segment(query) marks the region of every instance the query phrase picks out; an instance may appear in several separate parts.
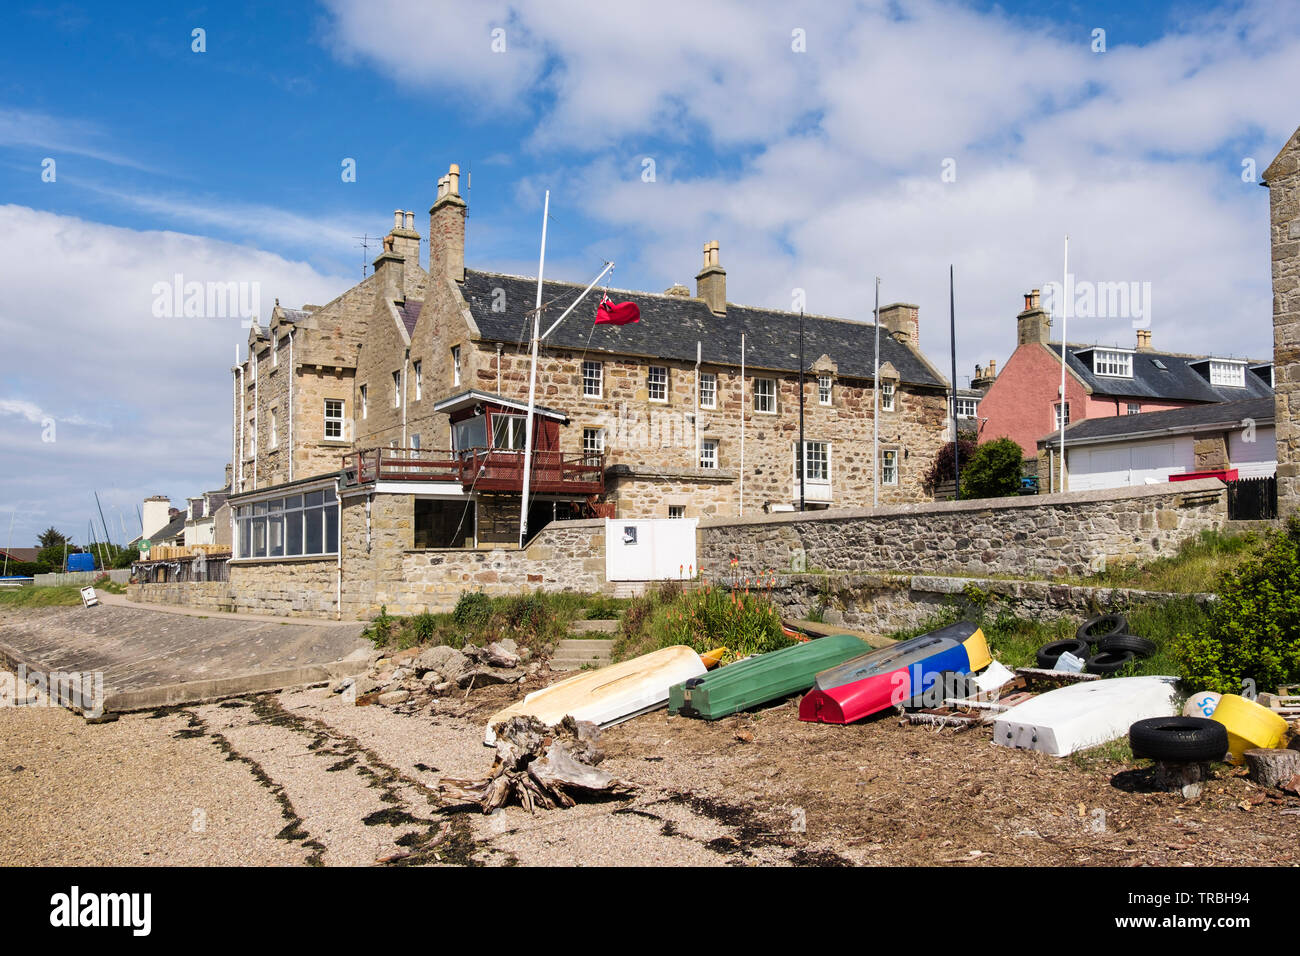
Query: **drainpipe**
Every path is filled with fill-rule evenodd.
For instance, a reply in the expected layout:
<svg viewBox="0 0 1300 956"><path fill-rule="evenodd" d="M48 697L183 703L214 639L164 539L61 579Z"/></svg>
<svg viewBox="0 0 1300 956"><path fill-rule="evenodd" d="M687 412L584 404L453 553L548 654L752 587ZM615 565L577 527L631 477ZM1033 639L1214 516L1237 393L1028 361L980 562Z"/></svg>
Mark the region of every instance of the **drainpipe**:
<svg viewBox="0 0 1300 956"><path fill-rule="evenodd" d="M740 415L740 467L739 490L739 503L738 514L743 516L744 500L745 465L745 424L746 412L745 381L745 353L746 337L743 331L741 335L740 383L741 400Z"/></svg>
<svg viewBox="0 0 1300 956"><path fill-rule="evenodd" d="M502 361L503 343L497 343L496 348L496 360L497 382L497 394L500 395L502 386Z"/></svg>
<svg viewBox="0 0 1300 956"><path fill-rule="evenodd" d="M341 592L343 539L342 514L341 479L335 477L335 486L337 515L336 528L338 539L336 545L336 620L341 620Z"/></svg>
<svg viewBox="0 0 1300 956"><path fill-rule="evenodd" d="M702 355L702 343L697 339L697 356L695 366L695 386L694 419L695 446L694 461L692 467L696 468L700 467L700 424L699 420L700 410L699 394L700 390L700 370Z"/></svg>
<svg viewBox="0 0 1300 956"><path fill-rule="evenodd" d="M244 453L245 445L244 441L246 409L245 365L241 364L238 371L239 379L239 399L238 403L239 425L239 458L237 471L238 479L238 490L242 492L244 481Z"/></svg>
<svg viewBox="0 0 1300 956"><path fill-rule="evenodd" d="M288 382L288 398L287 402L288 410L288 481L294 481L294 456L293 433L294 414L293 399L294 365L293 358L293 327L289 329Z"/></svg>
<svg viewBox="0 0 1300 956"><path fill-rule="evenodd" d="M407 446L407 386L409 359L409 347L405 351L402 375L402 438L401 445L404 450Z"/></svg>
<svg viewBox="0 0 1300 956"><path fill-rule="evenodd" d="M253 461L253 488L256 489L258 485L258 468L260 429L260 397L259 384L260 380L258 358L255 352L251 352L251 358L253 363L254 381L254 428L253 448L254 452Z"/></svg>
<svg viewBox="0 0 1300 956"><path fill-rule="evenodd" d="M232 494L236 491L235 478L239 465L238 456L239 451L238 444L238 438L239 432L236 420L232 420L232 459L231 486L230 490ZM236 366L232 366L232 414L240 415L238 398L239 388L239 379L237 374L238 356L238 348L236 344L235 350Z"/></svg>

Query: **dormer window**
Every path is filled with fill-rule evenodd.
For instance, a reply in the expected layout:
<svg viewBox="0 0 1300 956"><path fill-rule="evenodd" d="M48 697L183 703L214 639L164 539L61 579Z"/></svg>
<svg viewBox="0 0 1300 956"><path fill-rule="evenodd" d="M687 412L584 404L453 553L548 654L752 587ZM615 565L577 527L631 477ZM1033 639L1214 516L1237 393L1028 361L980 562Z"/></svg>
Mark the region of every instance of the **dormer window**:
<svg viewBox="0 0 1300 956"><path fill-rule="evenodd" d="M1095 375L1129 378L1133 378L1133 355L1129 352L1113 350L1096 349L1093 353L1093 371Z"/></svg>
<svg viewBox="0 0 1300 956"><path fill-rule="evenodd" d="M1210 383L1216 386L1245 387L1245 363L1211 359L1209 363Z"/></svg>

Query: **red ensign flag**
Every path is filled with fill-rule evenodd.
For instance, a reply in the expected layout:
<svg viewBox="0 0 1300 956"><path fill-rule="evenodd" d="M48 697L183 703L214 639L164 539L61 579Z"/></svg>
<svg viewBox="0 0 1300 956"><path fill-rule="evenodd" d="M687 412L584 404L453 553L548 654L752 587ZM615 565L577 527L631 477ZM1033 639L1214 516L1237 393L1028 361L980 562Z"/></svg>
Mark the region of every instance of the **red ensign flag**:
<svg viewBox="0 0 1300 956"><path fill-rule="evenodd" d="M609 324L622 325L639 322L639 307L633 302L612 303L606 294L599 305L594 324Z"/></svg>

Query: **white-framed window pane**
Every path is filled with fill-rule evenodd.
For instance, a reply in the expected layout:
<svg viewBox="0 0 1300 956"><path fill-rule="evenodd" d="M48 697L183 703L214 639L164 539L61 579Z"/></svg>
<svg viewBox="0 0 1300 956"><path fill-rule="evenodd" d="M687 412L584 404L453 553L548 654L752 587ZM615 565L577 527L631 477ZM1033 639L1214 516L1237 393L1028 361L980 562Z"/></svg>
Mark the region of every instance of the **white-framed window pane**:
<svg viewBox="0 0 1300 956"><path fill-rule="evenodd" d="M680 519L685 517L685 505L670 505L668 508L668 517L671 519Z"/></svg>
<svg viewBox="0 0 1300 956"><path fill-rule="evenodd" d="M1070 404L1066 402L1063 407L1061 403L1054 404L1054 428L1059 430L1065 425L1070 424ZM1062 421L1062 406L1064 409L1064 417Z"/></svg>
<svg viewBox="0 0 1300 956"><path fill-rule="evenodd" d="M413 363L413 367L415 382L415 399L419 401L422 397L422 362L418 360Z"/></svg>
<svg viewBox="0 0 1300 956"><path fill-rule="evenodd" d="M1242 387L1245 383L1245 368L1244 364L1210 361L1210 380L1212 385Z"/></svg>
<svg viewBox="0 0 1300 956"><path fill-rule="evenodd" d="M718 440L706 439L701 442L700 451L700 460L699 467L708 469L716 469L718 466Z"/></svg>
<svg viewBox="0 0 1300 956"><path fill-rule="evenodd" d="M1128 353L1099 349L1094 352L1094 374L1118 377L1132 377L1132 355Z"/></svg>
<svg viewBox="0 0 1300 956"><path fill-rule="evenodd" d="M362 417L364 420L368 415L368 407L367 386L362 384L359 391L360 396Z"/></svg>
<svg viewBox="0 0 1300 956"><path fill-rule="evenodd" d="M817 381L818 387L818 400L820 405L828 406L832 404L832 383L831 376L827 373L819 373Z"/></svg>
<svg viewBox="0 0 1300 956"><path fill-rule="evenodd" d="M605 433L603 428L595 427L585 427L583 431L583 448L584 454L593 458L603 455L605 446Z"/></svg>
<svg viewBox="0 0 1300 956"><path fill-rule="evenodd" d="M884 449L881 453L881 484L886 485L898 485L898 450Z"/></svg>
<svg viewBox="0 0 1300 956"><path fill-rule="evenodd" d="M1132 415L1141 413L1141 405L1138 403L1127 403L1127 414Z"/></svg>
<svg viewBox="0 0 1300 956"><path fill-rule="evenodd" d="M461 383L461 350L460 346L453 346L451 349L453 372L453 385L458 387Z"/></svg>
<svg viewBox="0 0 1300 956"><path fill-rule="evenodd" d="M881 406L882 410L891 411L895 409L895 384L886 382L881 384Z"/></svg>
<svg viewBox="0 0 1300 956"><path fill-rule="evenodd" d="M702 409L716 409L717 379L716 373L706 373L700 374L699 391L699 404Z"/></svg>
<svg viewBox="0 0 1300 956"><path fill-rule="evenodd" d="M957 398L957 416L960 418L972 418L976 416L977 406L977 400L970 398Z"/></svg>
<svg viewBox="0 0 1300 956"><path fill-rule="evenodd" d="M807 441L805 445L805 453L804 458L807 482L813 482L824 483L829 481L829 443L820 441Z"/></svg>
<svg viewBox="0 0 1300 956"><path fill-rule="evenodd" d="M754 379L754 410L759 413L774 414L776 410L776 381L772 379Z"/></svg>
<svg viewBox="0 0 1300 956"><path fill-rule="evenodd" d="M648 397L649 401L667 402L667 388L668 376L666 367L649 366L647 377Z"/></svg>
<svg viewBox="0 0 1300 956"><path fill-rule="evenodd" d="M325 438L330 439L343 439L343 401L335 399L325 399Z"/></svg>
<svg viewBox="0 0 1300 956"><path fill-rule="evenodd" d="M278 444L277 411L272 408L270 422L270 447L273 449L277 448Z"/></svg>
<svg viewBox="0 0 1300 956"><path fill-rule="evenodd" d="M520 450L524 449L526 439L525 424L525 415L502 415L498 414L493 416L493 447L497 449Z"/></svg>
<svg viewBox="0 0 1300 956"><path fill-rule="evenodd" d="M595 361L583 361L582 365L583 387L584 396L591 397L602 397L603 369L602 363Z"/></svg>
<svg viewBox="0 0 1300 956"><path fill-rule="evenodd" d="M392 372L393 388L393 407L400 407L401 403L401 372L400 370Z"/></svg>

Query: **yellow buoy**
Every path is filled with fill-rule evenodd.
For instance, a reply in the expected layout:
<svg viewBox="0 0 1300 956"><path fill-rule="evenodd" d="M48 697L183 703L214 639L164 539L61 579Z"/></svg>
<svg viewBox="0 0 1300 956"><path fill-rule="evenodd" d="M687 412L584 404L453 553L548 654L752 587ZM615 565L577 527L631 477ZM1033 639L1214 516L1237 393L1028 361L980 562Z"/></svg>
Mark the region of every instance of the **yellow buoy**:
<svg viewBox="0 0 1300 956"><path fill-rule="evenodd" d="M1221 698L1210 719L1223 724L1228 732L1230 763L1241 764L1245 750L1258 748L1269 749L1280 747L1285 737L1288 727L1286 720L1278 714L1258 704L1239 695L1225 694Z"/></svg>

